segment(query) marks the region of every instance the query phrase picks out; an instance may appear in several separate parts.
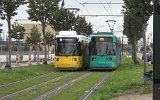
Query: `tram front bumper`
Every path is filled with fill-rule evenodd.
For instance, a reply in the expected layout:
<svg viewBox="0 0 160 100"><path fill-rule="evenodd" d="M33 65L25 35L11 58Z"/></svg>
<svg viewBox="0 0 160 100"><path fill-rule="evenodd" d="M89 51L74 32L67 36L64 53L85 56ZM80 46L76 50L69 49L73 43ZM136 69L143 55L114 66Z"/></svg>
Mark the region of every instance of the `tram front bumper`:
<svg viewBox="0 0 160 100"><path fill-rule="evenodd" d="M116 68L116 64L113 62L90 62L90 67L93 68Z"/></svg>

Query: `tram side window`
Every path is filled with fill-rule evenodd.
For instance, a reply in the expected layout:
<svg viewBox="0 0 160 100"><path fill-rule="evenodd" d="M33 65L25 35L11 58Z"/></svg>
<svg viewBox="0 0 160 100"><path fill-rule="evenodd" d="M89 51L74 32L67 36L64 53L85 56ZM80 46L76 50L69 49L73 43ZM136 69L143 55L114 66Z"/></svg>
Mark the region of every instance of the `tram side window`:
<svg viewBox="0 0 160 100"><path fill-rule="evenodd" d="M77 55L81 56L82 55L82 51L81 48L82 50L81 45L82 45L79 41L77 44Z"/></svg>
<svg viewBox="0 0 160 100"><path fill-rule="evenodd" d="M113 55L116 55L116 52L118 48L117 47L117 42L113 42Z"/></svg>
<svg viewBox="0 0 160 100"><path fill-rule="evenodd" d="M89 44L89 55L96 55L97 51L96 53L96 46L92 40Z"/></svg>

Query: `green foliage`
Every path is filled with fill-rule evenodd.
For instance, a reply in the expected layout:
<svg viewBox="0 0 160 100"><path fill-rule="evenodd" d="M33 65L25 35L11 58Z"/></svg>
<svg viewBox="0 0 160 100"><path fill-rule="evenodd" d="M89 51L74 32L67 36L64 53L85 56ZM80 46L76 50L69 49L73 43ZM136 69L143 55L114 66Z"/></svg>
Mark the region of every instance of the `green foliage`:
<svg viewBox="0 0 160 100"><path fill-rule="evenodd" d="M21 25L20 25L17 23L16 23L12 25L11 34L12 32L11 36L12 38L17 39L23 39L24 37L25 32L25 28Z"/></svg>
<svg viewBox="0 0 160 100"><path fill-rule="evenodd" d="M27 11L29 15L29 19L35 21L39 21L43 24L44 23L45 25L48 21L48 17L49 18L51 14L53 15L57 14L54 12L56 12L58 8L58 4L60 0L28 0L29 2L29 7L28 5L29 10Z"/></svg>
<svg viewBox="0 0 160 100"><path fill-rule="evenodd" d="M54 44L54 37L53 33L52 33L48 31L47 33L46 31L46 41L47 39L46 43L48 46L52 46L50 45Z"/></svg>
<svg viewBox="0 0 160 100"><path fill-rule="evenodd" d="M26 42L28 43L26 44L35 45L38 43L41 43L41 39L42 40L40 36L41 36L41 35L38 30L37 27L34 26L31 30L31 32L29 38L28 36Z"/></svg>
<svg viewBox="0 0 160 100"><path fill-rule="evenodd" d="M145 26L147 26L147 22L152 14L153 10L153 8L151 4L151 2L152 0L123 0L124 2L123 10L124 18L124 22L123 26L124 30L123 29L123 34L127 36L130 43L132 44L133 48L133 60L136 65L137 58L136 55L136 45L138 40L142 37L144 32L145 32L146 28Z"/></svg>
<svg viewBox="0 0 160 100"><path fill-rule="evenodd" d="M93 33L92 27L91 23L87 23L85 19L85 17L83 17L77 16L76 21L75 27L75 31L77 31L79 33L85 33L89 35Z"/></svg>
<svg viewBox="0 0 160 100"><path fill-rule="evenodd" d="M56 31L67 30L72 30L73 29L72 25L73 27L75 23L75 14L74 16L73 12L69 12L69 11L61 7L62 8L58 9L60 11L56 12L56 16L54 15L53 14L51 18L50 16L49 22Z"/></svg>
<svg viewBox="0 0 160 100"><path fill-rule="evenodd" d="M0 0L0 17L2 20L6 20L8 24L8 33L9 37L8 48L8 52L9 58L8 63L11 64L11 20L13 16L17 15L17 12L16 11L19 6L25 3L23 2L26 0Z"/></svg>
<svg viewBox="0 0 160 100"><path fill-rule="evenodd" d="M53 17L50 17L49 22L56 31L67 30L74 30L78 32L79 33L85 33L89 35L90 34L93 32L92 27L92 26L89 22L88 24L84 17L77 16L77 18L73 12L70 12L62 7L61 7L57 13L56 12L56 16L55 18L53 14Z"/></svg>
<svg viewBox="0 0 160 100"><path fill-rule="evenodd" d="M23 2L26 0L1 0L0 3L0 15L2 20L6 19L8 21L13 18L11 17L17 15L17 12L16 11L19 6L25 3Z"/></svg>
<svg viewBox="0 0 160 100"><path fill-rule="evenodd" d="M146 24L152 14L153 10L153 8L151 4L151 1L153 0L135 0L137 1L133 0L123 0L125 5L123 7L124 19L124 23L123 27L124 27L123 33L129 38L129 41L134 41L135 36L136 38L135 42L136 41L138 40L142 37L143 24Z"/></svg>
<svg viewBox="0 0 160 100"><path fill-rule="evenodd" d="M24 50L25 51L29 51L30 50L30 46L29 45L25 45Z"/></svg>
<svg viewBox="0 0 160 100"><path fill-rule="evenodd" d="M56 17L56 13L58 10L56 9L59 9L58 4L60 0L28 0L29 2L28 11L27 11L29 15L29 19L33 21L40 21L42 25L42 30L44 38L44 51L45 59L47 62L46 42L46 36L45 29L47 22L48 24L48 20L51 16L54 20L55 15Z"/></svg>

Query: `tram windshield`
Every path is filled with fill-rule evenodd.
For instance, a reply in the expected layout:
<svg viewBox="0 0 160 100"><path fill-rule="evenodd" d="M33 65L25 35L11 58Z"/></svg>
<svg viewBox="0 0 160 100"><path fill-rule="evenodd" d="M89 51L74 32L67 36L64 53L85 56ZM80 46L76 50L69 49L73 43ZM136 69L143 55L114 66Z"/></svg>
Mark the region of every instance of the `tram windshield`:
<svg viewBox="0 0 160 100"><path fill-rule="evenodd" d="M60 56L77 56L81 54L80 51L80 42L79 44L77 38L57 38L56 41L56 48L55 52L56 50L55 55Z"/></svg>
<svg viewBox="0 0 160 100"><path fill-rule="evenodd" d="M91 39L90 50L90 54L93 55L115 55L115 50L113 48L113 39L110 37L101 37L103 38L99 37L98 38L96 37L95 37Z"/></svg>

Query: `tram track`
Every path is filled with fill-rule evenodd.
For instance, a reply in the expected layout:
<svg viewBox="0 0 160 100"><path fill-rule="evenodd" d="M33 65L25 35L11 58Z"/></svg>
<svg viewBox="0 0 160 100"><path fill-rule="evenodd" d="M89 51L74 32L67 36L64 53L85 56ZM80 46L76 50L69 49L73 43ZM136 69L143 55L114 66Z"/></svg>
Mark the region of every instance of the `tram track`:
<svg viewBox="0 0 160 100"><path fill-rule="evenodd" d="M18 91L8 95L1 97L0 96L0 100L6 100L11 99L18 96L23 93L30 91L34 89L36 89L40 87L48 85L48 84L56 82L71 75L74 73L68 73L68 74L58 77L48 81L35 85L25 89Z"/></svg>
<svg viewBox="0 0 160 100"><path fill-rule="evenodd" d="M63 85L60 86L44 94L33 99L36 100L45 100L52 96L53 96L61 92L71 86L75 84L75 83L80 81L91 74L93 73L91 72L84 74L75 79L72 80L68 82Z"/></svg>
<svg viewBox="0 0 160 100"><path fill-rule="evenodd" d="M9 83L5 85L1 85L0 88L0 89L7 88L7 87L16 85L24 82L31 81L35 79L46 77L52 74L55 74L57 72L50 72L52 73L45 74L38 76L37 76L30 78L22 80L17 81L15 82Z"/></svg>
<svg viewBox="0 0 160 100"><path fill-rule="evenodd" d="M109 79L113 73L114 72L110 72L108 73L97 82L93 87L82 96L81 96L80 100L88 100L89 97L93 94L94 90L98 89L99 87L103 85L103 83L107 81L107 79Z"/></svg>

